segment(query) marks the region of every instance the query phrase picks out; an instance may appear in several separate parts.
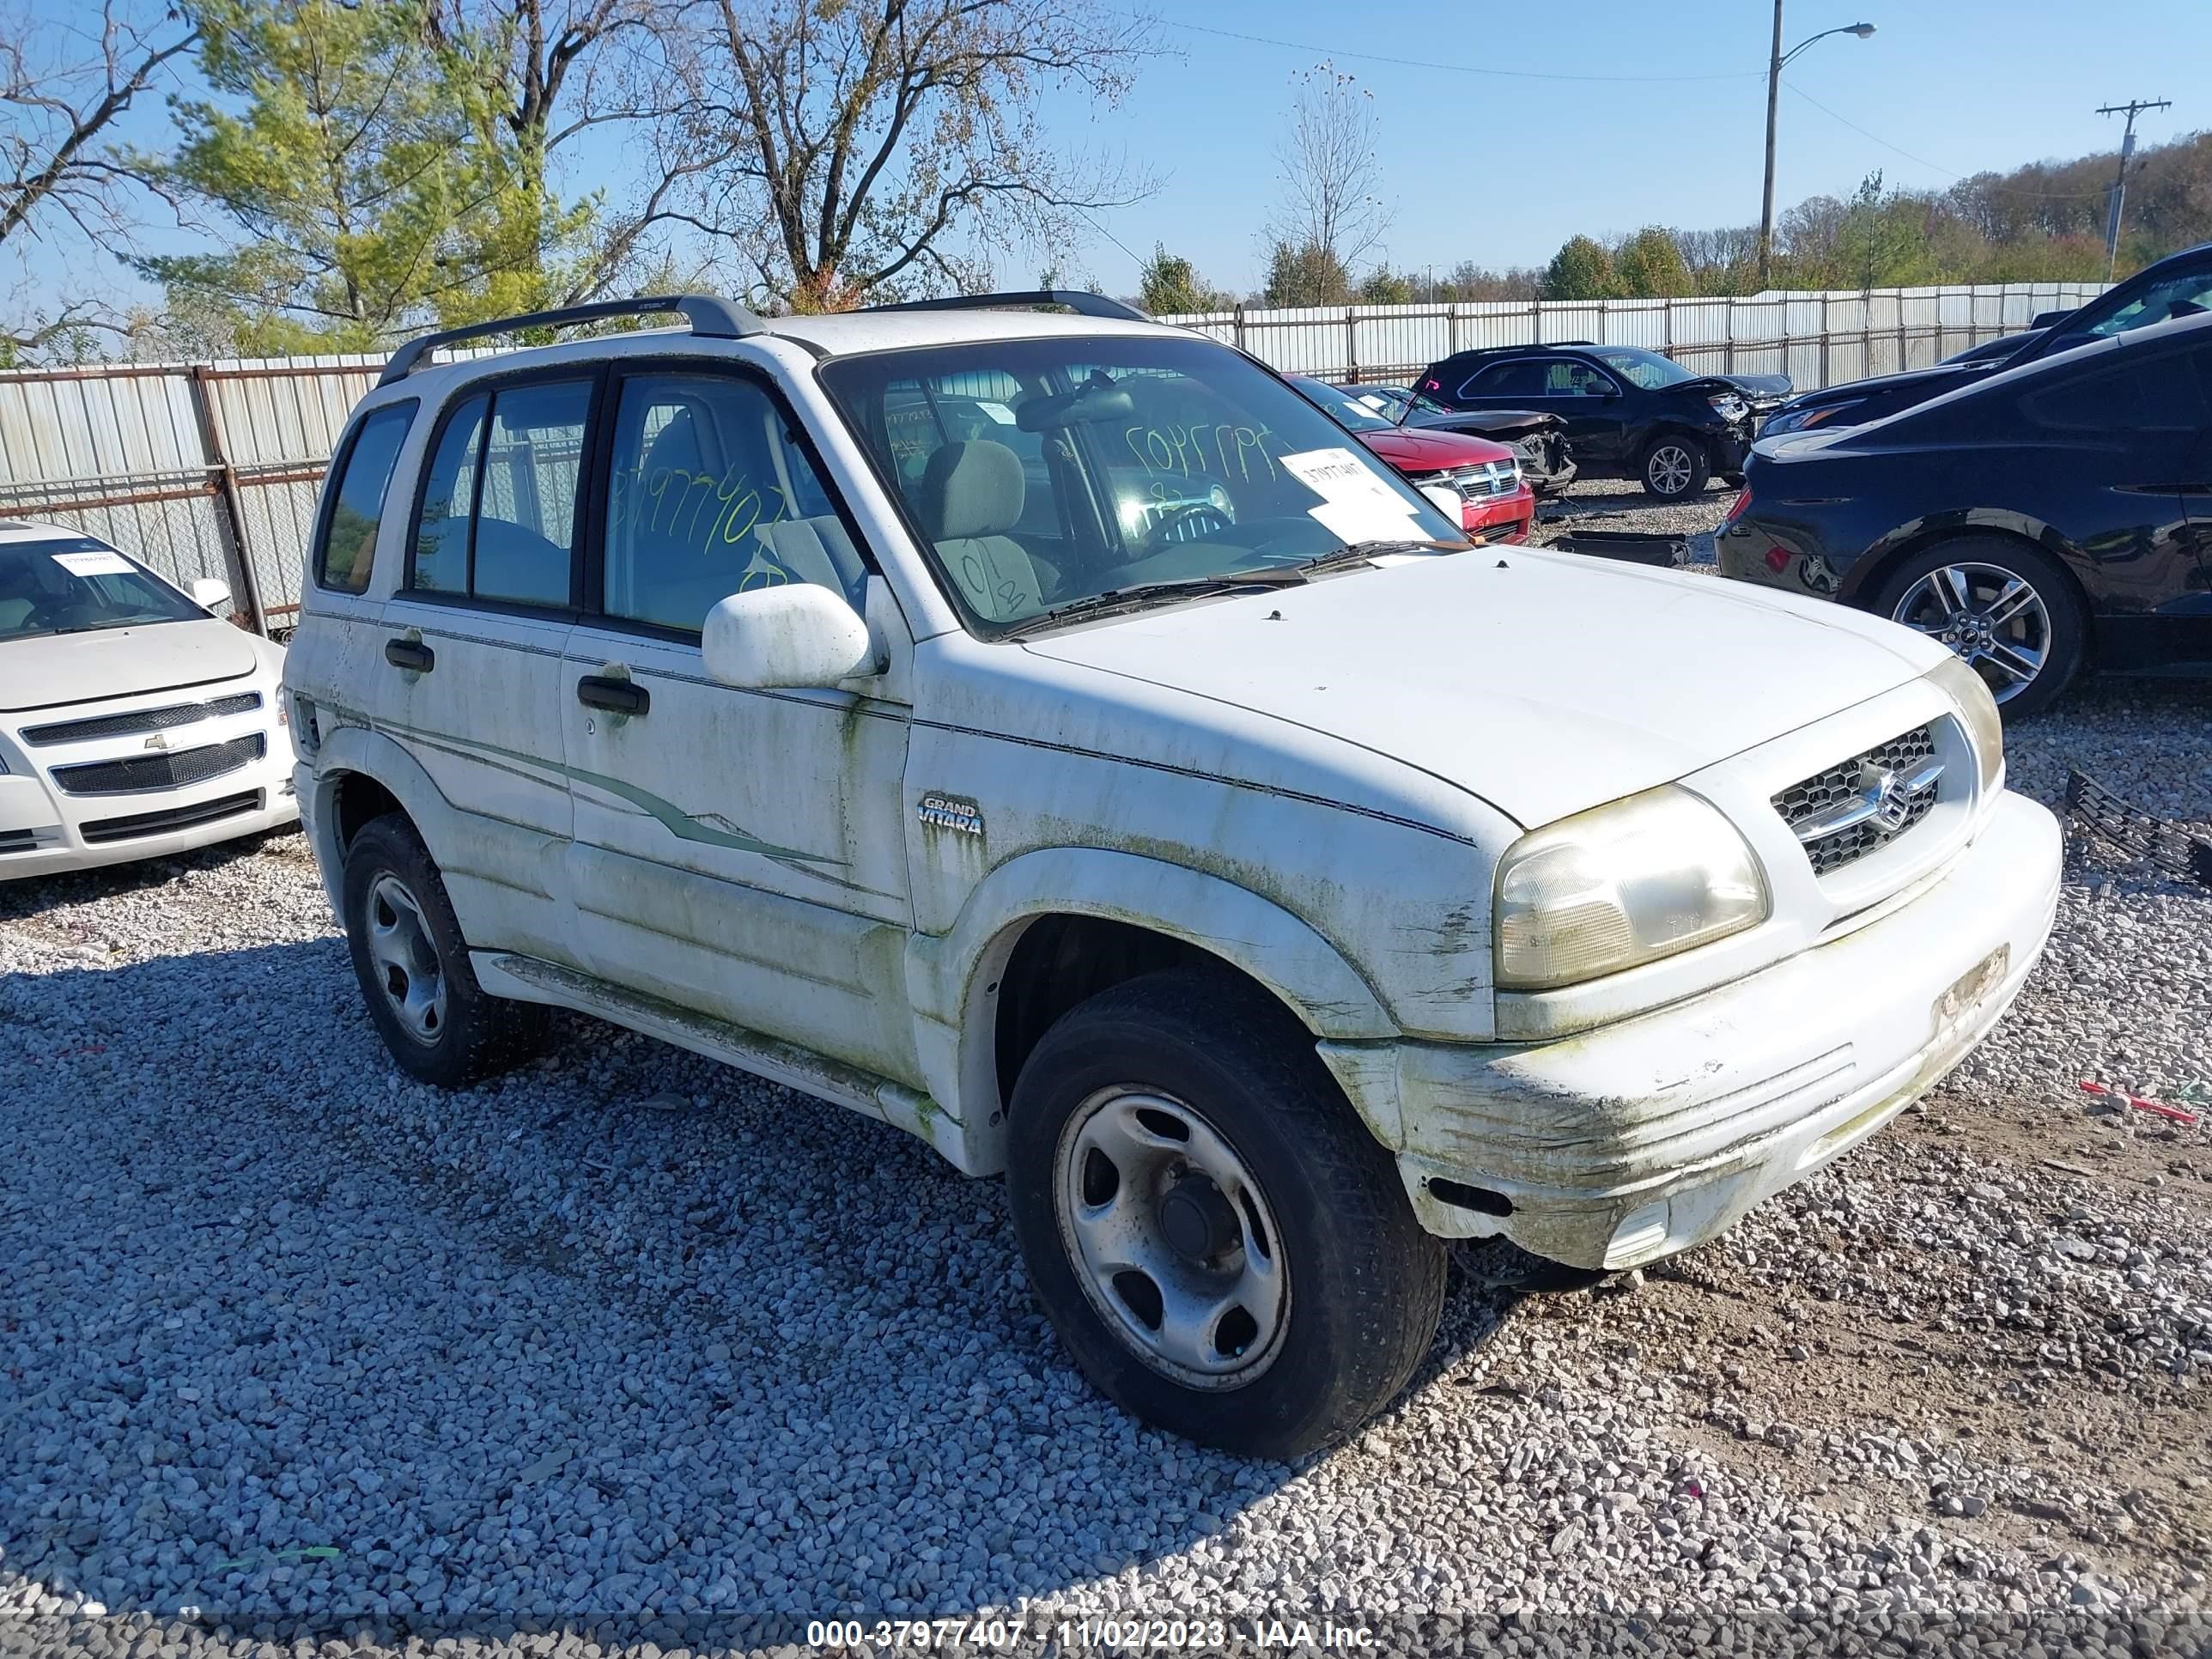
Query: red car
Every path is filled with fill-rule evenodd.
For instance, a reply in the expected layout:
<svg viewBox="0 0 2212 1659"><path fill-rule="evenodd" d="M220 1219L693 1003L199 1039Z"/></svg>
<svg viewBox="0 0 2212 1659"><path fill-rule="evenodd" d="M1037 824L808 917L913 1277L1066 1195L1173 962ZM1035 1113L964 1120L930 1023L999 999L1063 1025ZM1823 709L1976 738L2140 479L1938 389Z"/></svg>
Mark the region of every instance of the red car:
<svg viewBox="0 0 2212 1659"><path fill-rule="evenodd" d="M1357 436L1370 451L1416 486L1443 486L1460 496L1462 530L1487 540L1518 543L1525 540L1534 524L1534 495L1522 476L1516 452L1497 442L1462 434L1402 427L1377 415L1334 387L1307 376L1285 376L1291 385Z"/></svg>

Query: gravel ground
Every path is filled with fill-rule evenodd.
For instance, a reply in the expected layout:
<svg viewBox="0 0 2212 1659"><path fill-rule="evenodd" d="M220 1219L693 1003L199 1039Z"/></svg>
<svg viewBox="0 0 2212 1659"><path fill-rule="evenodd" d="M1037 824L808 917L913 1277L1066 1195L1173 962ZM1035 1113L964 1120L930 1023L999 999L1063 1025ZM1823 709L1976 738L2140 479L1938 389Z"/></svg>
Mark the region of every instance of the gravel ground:
<svg viewBox="0 0 2212 1659"><path fill-rule="evenodd" d="M2212 1079L2212 894L2076 853L2052 950L1993 1039L1918 1109L1705 1251L1574 1295L1517 1296L1487 1246L1460 1259L1441 1335L1415 1388L1358 1441L1298 1469L1205 1454L1141 1428L1087 1390L1030 1301L998 1186L963 1181L897 1132L589 1021L571 1020L545 1060L472 1092L442 1096L389 1066L365 1016L302 842L289 836L136 870L0 888L0 1650L250 1654L343 1620L441 1651L636 1652L750 1644L734 1614L1024 1611L1035 1621L1128 1613L1238 1620L1291 1609L1385 1621L1460 1609L1600 1648L1636 1608L1748 1620L1795 1608L1753 1644L1770 1651L1809 1612L2139 1614L2203 1606L2212 1515L2212 1127L2185 1127L2081 1094L2085 1077L2172 1100ZM2105 685L2014 736L2014 782L2048 800L2075 763L2147 805L2212 819L2212 690Z"/></svg>

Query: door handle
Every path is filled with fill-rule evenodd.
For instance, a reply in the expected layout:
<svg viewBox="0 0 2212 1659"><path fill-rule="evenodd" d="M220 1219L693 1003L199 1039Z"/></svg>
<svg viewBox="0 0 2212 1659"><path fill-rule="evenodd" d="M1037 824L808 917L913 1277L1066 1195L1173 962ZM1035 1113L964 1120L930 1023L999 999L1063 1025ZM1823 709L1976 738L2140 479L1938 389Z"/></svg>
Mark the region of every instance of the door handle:
<svg viewBox="0 0 2212 1659"><path fill-rule="evenodd" d="M385 659L394 666L416 672L428 672L434 668L435 657L432 648L416 641L394 637L386 641L384 648Z"/></svg>
<svg viewBox="0 0 2212 1659"><path fill-rule="evenodd" d="M586 676L577 681L577 700L585 706L630 715L642 715L649 712L650 696L646 687L627 679L605 676Z"/></svg>

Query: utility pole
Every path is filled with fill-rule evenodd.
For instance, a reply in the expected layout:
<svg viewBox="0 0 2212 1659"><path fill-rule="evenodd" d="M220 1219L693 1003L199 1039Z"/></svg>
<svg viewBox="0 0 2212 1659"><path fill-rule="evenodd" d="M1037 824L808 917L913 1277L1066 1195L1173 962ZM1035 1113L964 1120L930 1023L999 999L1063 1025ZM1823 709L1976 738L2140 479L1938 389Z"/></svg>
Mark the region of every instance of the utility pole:
<svg viewBox="0 0 2212 1659"><path fill-rule="evenodd" d="M1762 214L1757 250L1758 284L1762 291L1768 286L1772 231L1778 91L1783 58L1784 0L1774 0L1771 46L1766 100L1765 157Z"/></svg>
<svg viewBox="0 0 2212 1659"><path fill-rule="evenodd" d="M2124 105L2101 106L2096 112L2106 115L2125 113L2126 124L2115 182L2111 193L2107 227L2107 283L2112 282L2116 264L2118 243L2122 222L2128 167L2134 148L2134 127L2136 116L2144 111L2172 107L2169 100L2132 100Z"/></svg>
<svg viewBox="0 0 2212 1659"><path fill-rule="evenodd" d="M1783 50L1784 0L1774 0L1772 40L1768 77L1765 165L1761 221L1757 249L1758 281L1762 290L1768 285L1772 235L1778 103L1781 72L1788 64L1814 43L1832 35L1848 33L1864 40L1877 32L1874 24L1864 22L1828 29L1813 36L1786 52Z"/></svg>

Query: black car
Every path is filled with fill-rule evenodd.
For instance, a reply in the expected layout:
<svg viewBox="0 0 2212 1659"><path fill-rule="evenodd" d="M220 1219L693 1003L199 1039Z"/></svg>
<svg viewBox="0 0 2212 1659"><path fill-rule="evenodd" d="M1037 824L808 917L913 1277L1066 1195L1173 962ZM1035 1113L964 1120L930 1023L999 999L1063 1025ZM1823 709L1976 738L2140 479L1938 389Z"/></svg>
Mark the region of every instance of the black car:
<svg viewBox="0 0 2212 1659"><path fill-rule="evenodd" d="M1334 389L1408 429L1435 428L1487 439L1516 450L1524 479L1539 497L1564 490L1577 477L1577 465L1565 434L1565 422L1558 415L1516 409L1452 410L1407 387L1386 385L1338 385Z"/></svg>
<svg viewBox="0 0 2212 1659"><path fill-rule="evenodd" d="M1731 478L1741 471L1759 414L1779 405L1789 388L1787 377L1697 375L1663 356L1636 347L1577 343L1464 350L1431 366L1414 390L1452 410L1528 409L1561 416L1579 468L1586 475L1638 478L1650 494L1670 501L1697 495L1712 476Z"/></svg>
<svg viewBox="0 0 2212 1659"><path fill-rule="evenodd" d="M1838 422L1863 424L1924 402L1991 374L2042 360L2086 344L2212 307L2212 243L2206 243L2160 260L2074 312L2040 314L2014 350L1995 357L1978 355L1986 348L1976 348L1926 368L1865 379L1801 394L1769 416L1759 435L1778 436Z"/></svg>
<svg viewBox="0 0 2212 1659"><path fill-rule="evenodd" d="M2009 717L2046 707L2083 668L2159 675L2212 673L2212 314L2153 326L2003 372L1875 423L1759 441L1748 464L1746 488L1716 539L1721 574L1796 593L1824 596L1886 616L1944 642L1978 669Z"/></svg>

